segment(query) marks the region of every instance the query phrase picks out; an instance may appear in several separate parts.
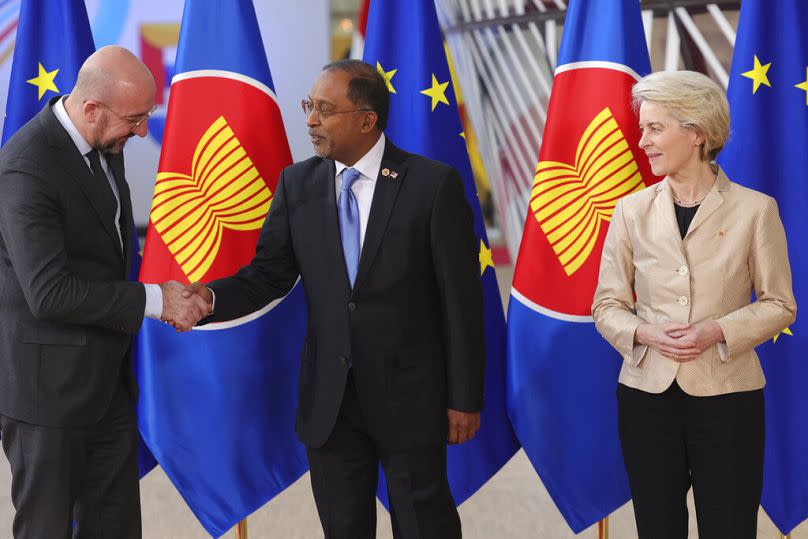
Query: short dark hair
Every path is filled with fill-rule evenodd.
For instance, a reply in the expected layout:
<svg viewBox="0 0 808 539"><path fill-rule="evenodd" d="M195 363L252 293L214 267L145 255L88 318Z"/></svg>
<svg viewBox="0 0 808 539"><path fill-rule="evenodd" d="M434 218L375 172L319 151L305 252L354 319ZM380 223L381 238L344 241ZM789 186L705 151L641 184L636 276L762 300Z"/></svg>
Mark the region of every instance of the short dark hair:
<svg viewBox="0 0 808 539"><path fill-rule="evenodd" d="M374 66L359 60L351 59L343 59L323 66L323 71L332 70L339 70L351 74L347 95L350 101L361 107L370 109L377 114L377 128L383 132L387 125L389 110L389 93L386 81Z"/></svg>

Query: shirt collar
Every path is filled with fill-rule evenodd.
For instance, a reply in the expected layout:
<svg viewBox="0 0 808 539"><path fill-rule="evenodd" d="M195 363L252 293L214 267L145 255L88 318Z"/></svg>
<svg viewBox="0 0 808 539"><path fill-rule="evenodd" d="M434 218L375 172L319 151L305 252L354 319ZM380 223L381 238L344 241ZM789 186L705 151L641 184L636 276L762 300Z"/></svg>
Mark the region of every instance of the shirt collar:
<svg viewBox="0 0 808 539"><path fill-rule="evenodd" d="M69 116L64 105L64 99L68 96L63 96L51 107L57 119L67 132L77 148L82 155L85 155L92 150L92 146L84 139Z"/></svg>
<svg viewBox="0 0 808 539"><path fill-rule="evenodd" d="M351 167L359 171L362 176L375 182L380 170L385 148L385 136L382 132L378 140L370 150L359 160ZM335 161L336 171L336 177L348 166L338 161Z"/></svg>

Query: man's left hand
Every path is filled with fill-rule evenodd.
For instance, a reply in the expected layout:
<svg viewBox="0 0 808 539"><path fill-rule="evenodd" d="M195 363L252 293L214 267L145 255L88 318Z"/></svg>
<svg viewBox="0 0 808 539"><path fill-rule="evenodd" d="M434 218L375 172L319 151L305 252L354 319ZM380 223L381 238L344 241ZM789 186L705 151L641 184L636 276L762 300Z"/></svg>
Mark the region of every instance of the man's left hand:
<svg viewBox="0 0 808 539"><path fill-rule="evenodd" d="M447 409L448 423L448 434L447 439L449 444L461 444L473 438L480 426L480 412L471 413L458 411L451 409Z"/></svg>

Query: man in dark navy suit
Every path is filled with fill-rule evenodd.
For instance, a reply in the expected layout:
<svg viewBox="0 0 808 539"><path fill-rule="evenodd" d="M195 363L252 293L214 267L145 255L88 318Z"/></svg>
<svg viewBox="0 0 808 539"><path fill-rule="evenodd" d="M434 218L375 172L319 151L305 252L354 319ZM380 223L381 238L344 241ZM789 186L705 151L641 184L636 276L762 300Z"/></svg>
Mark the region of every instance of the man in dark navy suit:
<svg viewBox="0 0 808 539"><path fill-rule="evenodd" d="M458 172L447 165L401 150L384 137L390 98L385 81L372 65L348 60L326 66L303 104L312 143L317 156L284 169L252 262L232 277L189 288L214 304L214 313L204 322L236 319L286 294L301 276L309 308L308 330L300 364L297 433L308 450L312 487L326 538L354 539L374 537L376 528L375 492L379 462L386 474L395 537L449 539L461 536L459 517L447 482L446 443L463 443L476 435L483 405L484 355L482 295L477 245L471 213Z"/></svg>

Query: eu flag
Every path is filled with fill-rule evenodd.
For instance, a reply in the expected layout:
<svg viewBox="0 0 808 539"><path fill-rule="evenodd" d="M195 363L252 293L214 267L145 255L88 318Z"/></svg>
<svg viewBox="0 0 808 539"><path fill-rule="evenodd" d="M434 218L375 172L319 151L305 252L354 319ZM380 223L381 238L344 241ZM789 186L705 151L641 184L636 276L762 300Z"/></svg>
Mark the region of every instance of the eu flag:
<svg viewBox="0 0 808 539"><path fill-rule="evenodd" d="M24 0L20 7L17 31L2 138L2 145L21 127L43 108L51 96L72 91L79 69L88 56L94 52L95 48L85 7L83 0Z"/></svg>
<svg viewBox="0 0 808 539"><path fill-rule="evenodd" d="M406 150L449 164L459 171L464 183L467 200L473 212L475 230L479 239L480 267L484 298L486 355L485 403L480 430L472 441L458 446L449 446L447 460L449 482L456 502L460 504L473 494L514 455L518 447L506 413L504 389L505 324L503 311L489 244L485 229L461 124L457 103L433 0L373 0L369 9L364 55L364 61L376 66L385 78L391 93L389 123L385 133L393 142ZM386 500L386 487L379 488L380 497Z"/></svg>
<svg viewBox="0 0 808 539"><path fill-rule="evenodd" d="M731 133L729 142L718 158L731 180L769 194L777 200L788 241L794 291L798 306L808 305L808 254L803 245L808 229L808 181L808 52L808 4L803 0L743 0L741 8L728 92L731 116ZM761 504L777 527L786 535L808 516L808 392L804 389L808 376L808 364L805 359L808 348L808 328L798 322L773 339L757 348L767 381L765 389L766 429L763 491Z"/></svg>
<svg viewBox="0 0 808 539"><path fill-rule="evenodd" d="M630 106L630 89L637 79L650 71L638 0L573 0L569 3L538 163L530 196L524 231L516 266L508 315L508 405L515 432L547 490L572 530L577 533L626 503L630 496L618 437L616 393L621 357L599 336L591 317L591 304L596 287L603 243L615 204L623 196L656 182L643 152L637 147L640 136L637 119Z"/></svg>
<svg viewBox="0 0 808 539"><path fill-rule="evenodd" d="M252 1L248 0L186 0L169 100L165 131L140 277L143 282L158 283L170 279L205 282L230 275L250 261L282 168L291 164L292 160ZM298 362L306 323L305 297L298 285L285 297L242 319L211 325L181 335L157 320L146 320L140 332L138 374L140 388L139 425L146 444L205 529L217 537L298 479L308 469L305 453L294 432Z"/></svg>

